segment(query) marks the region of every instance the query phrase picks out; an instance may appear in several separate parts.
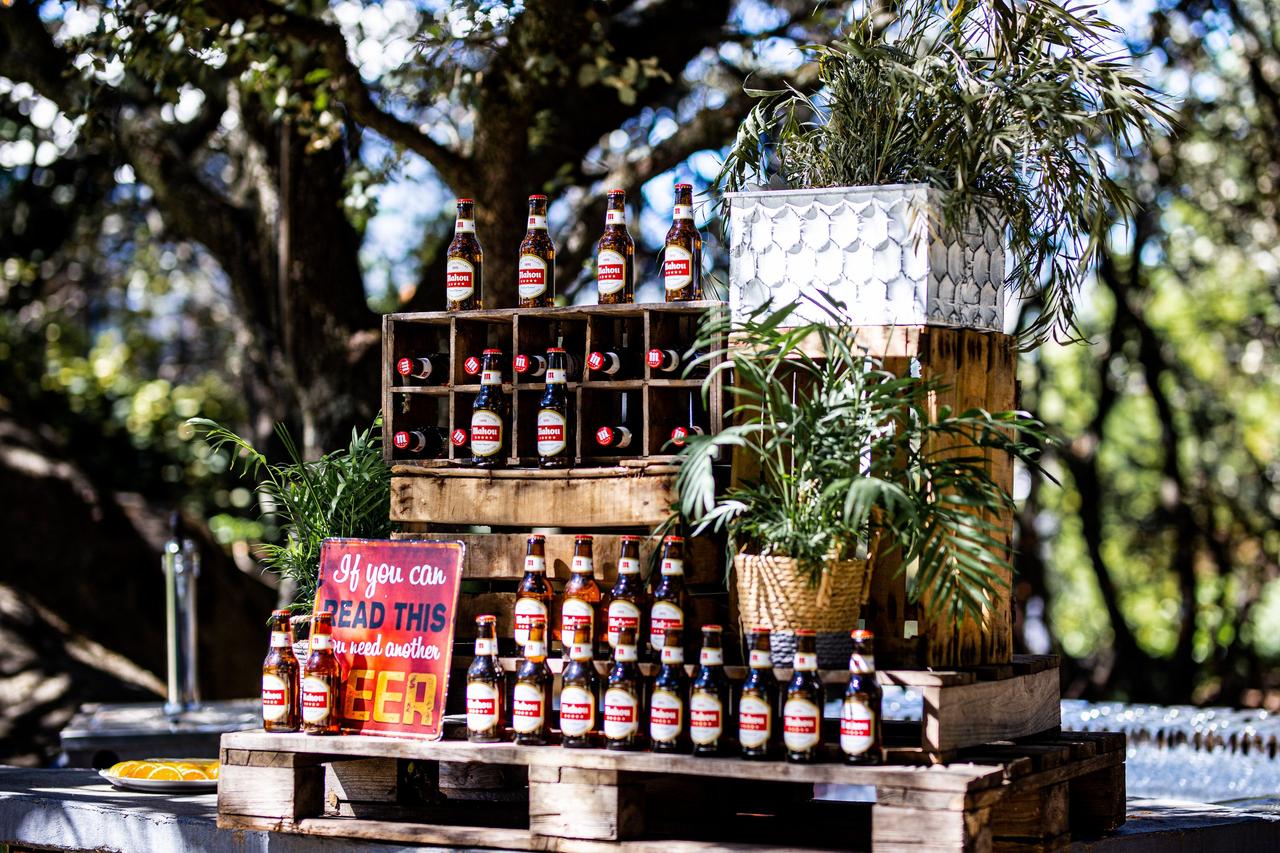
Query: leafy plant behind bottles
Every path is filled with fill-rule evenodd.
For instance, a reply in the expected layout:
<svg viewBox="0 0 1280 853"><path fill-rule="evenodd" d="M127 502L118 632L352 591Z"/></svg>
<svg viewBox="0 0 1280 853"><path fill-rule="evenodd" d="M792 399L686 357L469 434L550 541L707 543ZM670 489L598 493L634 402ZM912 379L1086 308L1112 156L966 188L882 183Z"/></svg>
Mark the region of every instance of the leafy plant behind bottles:
<svg viewBox="0 0 1280 853"><path fill-rule="evenodd" d="M696 531L726 530L730 549L793 558L813 583L828 560L852 559L870 549L873 562L899 549L903 565L918 563L910 594L935 616L983 618L1012 569L999 515L1014 506L1011 496L992 478L987 453L1006 453L1034 467L1036 451L1023 437L1046 441L1041 423L1019 412L931 410L931 398L946 387L937 380L894 376L854 341L847 328L812 321L785 329L798 304L776 310L764 305L744 321L732 322L725 312L711 312L702 325L695 348L723 360L711 373L725 372L726 390L735 403L725 419L733 423L716 435L688 437L677 479L681 513ZM719 493L712 463L732 455L738 479ZM843 316L844 305L830 300L821 303L834 319Z"/></svg>
<svg viewBox="0 0 1280 853"><path fill-rule="evenodd" d="M263 544L260 551L266 568L295 583L294 609L309 609L314 599L318 580L321 542L330 537L387 538L393 527L389 519L390 471L382 454L380 420L362 432L353 429L349 446L307 462L285 426L276 425L276 433L290 460L283 464L272 463L246 439L210 419L196 418L188 422L208 439L214 451L229 449L234 469L237 458L245 475L259 477L258 494L265 514L274 515L283 522L284 544Z"/></svg>
<svg viewBox="0 0 1280 853"><path fill-rule="evenodd" d="M855 19L841 41L805 48L817 62L818 80L812 90L748 91L761 99L741 125L717 181L719 188L735 192L774 179L796 189L922 182L941 191L942 217L930 228L957 229L975 223L1007 230L1009 246L1008 286L1024 294L1040 293L1045 307L1030 333L1036 340L1055 330L1072 330L1074 297L1087 275L1112 218L1133 208L1130 192L1109 176L1112 152L1149 138L1172 122L1170 111L1133 70L1128 55L1113 46L1123 44L1123 32L1086 3L1067 6L1045 1L961 0L948 9L930 0L911 0Z"/></svg>

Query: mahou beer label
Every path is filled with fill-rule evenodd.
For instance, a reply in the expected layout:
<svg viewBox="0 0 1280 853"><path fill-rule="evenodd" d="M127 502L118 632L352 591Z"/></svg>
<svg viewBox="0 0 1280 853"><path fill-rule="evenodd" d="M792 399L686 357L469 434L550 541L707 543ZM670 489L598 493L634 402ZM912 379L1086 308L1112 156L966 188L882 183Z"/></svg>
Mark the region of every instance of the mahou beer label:
<svg viewBox="0 0 1280 853"><path fill-rule="evenodd" d="M409 446L410 440L410 436L408 432L402 431L396 433L393 437L394 446L399 449L405 449Z"/></svg>
<svg viewBox="0 0 1280 853"><path fill-rule="evenodd" d="M764 745L770 737L772 720L769 705L763 700L754 696L743 696L739 705L739 739L743 747L756 748Z"/></svg>
<svg viewBox="0 0 1280 853"><path fill-rule="evenodd" d="M272 631L270 644L272 648L281 648L290 646L290 641L288 632L282 631Z"/></svg>
<svg viewBox="0 0 1280 853"><path fill-rule="evenodd" d="M607 634L608 642L611 647L617 647L621 631L625 628L638 628L641 614L639 609L633 602L624 600L614 600L609 605L607 613Z"/></svg>
<svg viewBox="0 0 1280 853"><path fill-rule="evenodd" d="M475 233L476 228L474 219L457 218L455 224L455 233Z"/></svg>
<svg viewBox="0 0 1280 853"><path fill-rule="evenodd" d="M617 570L619 574L638 574L640 567L638 558L629 557L619 557L617 564Z"/></svg>
<svg viewBox="0 0 1280 853"><path fill-rule="evenodd" d="M451 441L454 446L461 447L467 443L467 431L461 428L456 428L451 434Z"/></svg>
<svg viewBox="0 0 1280 853"><path fill-rule="evenodd" d="M785 702L783 714L783 733L785 746L789 750L798 752L809 750L818 744L820 739L820 725L821 713L817 705L805 699L793 698Z"/></svg>
<svg viewBox="0 0 1280 853"><path fill-rule="evenodd" d="M869 674L875 671L874 656L855 653L851 655L849 668L852 673L861 674Z"/></svg>
<svg viewBox="0 0 1280 853"><path fill-rule="evenodd" d="M546 384L560 384L567 382L567 374L565 370L561 368L548 368L546 371Z"/></svg>
<svg viewBox="0 0 1280 853"><path fill-rule="evenodd" d="M810 652L802 652L796 651L794 658L794 668L798 670L817 670L817 657L816 653Z"/></svg>
<svg viewBox="0 0 1280 853"><path fill-rule="evenodd" d="M594 575L593 558L582 556L573 556L571 564L571 571L574 573L581 573Z"/></svg>
<svg viewBox="0 0 1280 853"><path fill-rule="evenodd" d="M452 258L447 261L446 272L446 295L448 300L456 302L463 301L470 298L474 292L475 267L469 262L460 258Z"/></svg>
<svg viewBox="0 0 1280 853"><path fill-rule="evenodd" d="M475 656L491 656L497 654L497 643L496 639L483 637L475 639Z"/></svg>
<svg viewBox="0 0 1280 853"><path fill-rule="evenodd" d="M547 285L547 262L539 256L530 254L525 254L520 257L518 268L518 293L521 298L529 299L538 297L545 293ZM542 227L545 228L545 218Z"/></svg>
<svg viewBox="0 0 1280 853"><path fill-rule="evenodd" d="M720 665L724 664L723 648L711 648L703 647L700 653L700 664L705 666Z"/></svg>
<svg viewBox="0 0 1280 853"><path fill-rule="evenodd" d="M498 695L496 686L486 682L469 682L466 691L467 725L470 730L478 732L487 731L493 728L499 722Z"/></svg>
<svg viewBox="0 0 1280 853"><path fill-rule="evenodd" d="M614 250L604 249L599 252L597 258L598 273L597 271L598 292L602 294L612 294L621 291L625 286L625 273L626 267L623 255Z"/></svg>
<svg viewBox="0 0 1280 853"><path fill-rule="evenodd" d="M870 749L874 742L873 733L874 715L865 703L855 698L846 698L843 704L840 725L840 745L843 752L849 755L860 755Z"/></svg>
<svg viewBox="0 0 1280 853"><path fill-rule="evenodd" d="M663 276L665 289L669 291L681 290L689 285L692 280L692 269L693 257L691 252L681 246L670 244L666 245L663 267Z"/></svg>
<svg viewBox="0 0 1280 853"><path fill-rule="evenodd" d="M314 676L306 676L302 681L302 716L304 721L310 723L319 723L331 712L329 683L326 679Z"/></svg>
<svg viewBox="0 0 1280 853"><path fill-rule="evenodd" d="M476 456L493 456L500 452L502 445L502 432L503 426L501 417L492 411L484 410L477 410L472 414L470 437L472 453Z"/></svg>
<svg viewBox="0 0 1280 853"><path fill-rule="evenodd" d="M547 572L547 565L545 557L530 555L525 556L524 570L526 573L545 574L549 577L553 575Z"/></svg>
<svg viewBox="0 0 1280 853"><path fill-rule="evenodd" d="M695 692L690 699L690 732L693 743L703 745L714 743L722 736L723 726L723 710L720 700L713 694Z"/></svg>
<svg viewBox="0 0 1280 853"><path fill-rule="evenodd" d="M544 215L531 214L528 218L528 229L535 229L546 230L548 226L547 221L547 217Z"/></svg>
<svg viewBox="0 0 1280 853"><path fill-rule="evenodd" d="M594 728L595 704L594 697L590 691L583 687L571 685L562 689L560 699L560 727L563 734L567 736L579 737L589 732Z"/></svg>
<svg viewBox="0 0 1280 853"><path fill-rule="evenodd" d="M541 409L538 413L536 422L537 450L538 455L542 457L550 457L559 455L565 452L567 445L567 423L565 415L558 411L551 409Z"/></svg>
<svg viewBox="0 0 1280 853"><path fill-rule="evenodd" d="M687 205L675 204L673 210L673 220L693 219L693 210L691 205Z"/></svg>
<svg viewBox="0 0 1280 853"><path fill-rule="evenodd" d="M276 721L282 719L289 711L287 699L288 686L284 679L274 674L264 674L262 678L262 691L263 719L269 721Z"/></svg>
<svg viewBox="0 0 1280 853"><path fill-rule="evenodd" d="M531 733L539 731L543 728L545 719L545 707L543 691L540 687L525 683L517 683L514 688L512 711L512 726L517 733Z"/></svg>
<svg viewBox="0 0 1280 853"><path fill-rule="evenodd" d="M683 710L683 703L679 695L667 690L655 690L651 700L650 715L650 736L655 741L668 742L676 740L681 734Z"/></svg>
<svg viewBox="0 0 1280 853"><path fill-rule="evenodd" d="M772 668L772 663L771 651L751 649L749 657L749 666L752 668Z"/></svg>
<svg viewBox="0 0 1280 853"><path fill-rule="evenodd" d="M606 224L626 224L626 215L625 210L613 210L611 209L606 211Z"/></svg>
<svg viewBox="0 0 1280 853"><path fill-rule="evenodd" d="M665 601L655 602L651 610L650 625L650 644L656 648L663 648L665 641L665 637L667 629L682 629L684 621L682 609L674 604Z"/></svg>
<svg viewBox="0 0 1280 853"><path fill-rule="evenodd" d="M594 622L594 612L591 604L576 598L568 598L563 601L561 622L562 630L562 642L571 641L578 627L584 625L588 627L590 636L595 637Z"/></svg>
<svg viewBox="0 0 1280 853"><path fill-rule="evenodd" d="M660 570L662 575L684 575L684 561L679 559L669 559L662 559Z"/></svg>
<svg viewBox="0 0 1280 853"><path fill-rule="evenodd" d="M527 643L530 629L533 624L540 621L545 625L547 620L548 613L546 605L543 601L532 598L521 598L516 601L514 608L514 639L517 645L522 647Z"/></svg>
<svg viewBox="0 0 1280 853"><path fill-rule="evenodd" d="M606 737L610 739L621 739L635 734L638 730L638 703L636 698L630 691L619 688L610 688L606 693L604 711L604 729Z"/></svg>

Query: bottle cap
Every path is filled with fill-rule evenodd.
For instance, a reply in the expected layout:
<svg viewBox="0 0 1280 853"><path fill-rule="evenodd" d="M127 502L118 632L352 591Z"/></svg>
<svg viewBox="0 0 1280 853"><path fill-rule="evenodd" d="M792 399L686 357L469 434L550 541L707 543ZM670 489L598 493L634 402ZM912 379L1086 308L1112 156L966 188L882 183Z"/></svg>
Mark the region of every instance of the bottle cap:
<svg viewBox="0 0 1280 853"><path fill-rule="evenodd" d="M685 188L692 189L692 183L678 183L674 185L676 189L680 189Z"/></svg>
<svg viewBox="0 0 1280 853"><path fill-rule="evenodd" d="M685 541L683 536L675 535L668 535L664 537L664 542L674 542L681 543Z"/></svg>
<svg viewBox="0 0 1280 853"><path fill-rule="evenodd" d="M704 631L712 630L710 631L722 632L723 630L722 626L715 624L704 624L701 629Z"/></svg>
<svg viewBox="0 0 1280 853"><path fill-rule="evenodd" d="M606 193L610 196L617 195L625 195L625 190L614 188L616 189L611 189Z"/></svg>
<svg viewBox="0 0 1280 853"><path fill-rule="evenodd" d="M529 542L540 541L545 541L545 535L541 534L531 534L527 537Z"/></svg>
<svg viewBox="0 0 1280 853"><path fill-rule="evenodd" d="M614 434L614 430L606 425L598 429L596 433L597 442L602 445L607 445L613 442Z"/></svg>
<svg viewBox="0 0 1280 853"><path fill-rule="evenodd" d="M593 540L593 536L590 534L578 534L574 536L576 541L588 541Z"/></svg>
<svg viewBox="0 0 1280 853"><path fill-rule="evenodd" d="M769 633L771 629L769 627L756 625L758 626L753 626L748 629L748 633L752 633L756 634L761 633Z"/></svg>
<svg viewBox="0 0 1280 853"><path fill-rule="evenodd" d="M502 350L495 348L488 348L482 351L482 355L502 355Z"/></svg>
<svg viewBox="0 0 1280 853"><path fill-rule="evenodd" d="M851 632L851 638L855 640L867 640L874 639L874 635L872 631L865 629L856 629Z"/></svg>
<svg viewBox="0 0 1280 853"><path fill-rule="evenodd" d="M636 542L640 541L642 537L635 535L621 535L618 540L626 542L628 541L632 542Z"/></svg>
<svg viewBox="0 0 1280 853"><path fill-rule="evenodd" d="M794 631L796 636L816 636L816 631L812 629L798 629Z"/></svg>
<svg viewBox="0 0 1280 853"><path fill-rule="evenodd" d="M547 349L547 354L553 353L557 353L562 354L567 353L565 349L561 347L552 347Z"/></svg>
<svg viewBox="0 0 1280 853"><path fill-rule="evenodd" d="M467 203L474 203L474 200L471 198L458 198L457 201L458 204Z"/></svg>
<svg viewBox="0 0 1280 853"><path fill-rule="evenodd" d="M486 614L477 616L475 622L479 624L496 623L496 616Z"/></svg>
<svg viewBox="0 0 1280 853"><path fill-rule="evenodd" d="M393 437L393 445L397 448L402 449L407 448L410 442L410 437L408 431L397 431Z"/></svg>
<svg viewBox="0 0 1280 853"><path fill-rule="evenodd" d="M272 611L272 617L291 617L291 611L287 609L277 609Z"/></svg>
<svg viewBox="0 0 1280 853"><path fill-rule="evenodd" d="M543 194L533 194L529 196L529 200L546 200L547 196Z"/></svg>

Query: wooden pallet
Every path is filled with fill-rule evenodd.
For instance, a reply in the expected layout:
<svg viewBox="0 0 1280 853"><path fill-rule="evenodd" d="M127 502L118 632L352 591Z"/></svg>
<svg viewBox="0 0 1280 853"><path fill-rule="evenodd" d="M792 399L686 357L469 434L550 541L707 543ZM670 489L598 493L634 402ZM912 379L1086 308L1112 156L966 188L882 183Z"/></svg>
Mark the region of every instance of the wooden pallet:
<svg viewBox="0 0 1280 853"><path fill-rule="evenodd" d="M629 345L642 356L649 348L687 349L695 339L699 322L706 311L722 309L724 302L698 302L390 314L383 319L383 411L387 419L387 433L424 426L468 429L473 399L480 390L477 377L465 373L464 362L489 347L503 350L503 391L511 405L509 466L536 469L535 415L545 382L513 374L510 361L516 353L542 354L559 340L583 368L582 380L568 383L576 467L605 469L620 464L671 462L676 458L668 444L671 427L686 424L690 395L694 400L698 425L712 432L721 430L723 415L718 376L704 408L700 394L702 378L666 378L645 365L641 376L616 381L585 366L590 351L619 345L624 328L629 336ZM635 452L625 457L611 456L595 444L593 436L599 426L612 424L608 419L624 391L642 408ZM446 384L424 385L405 380L394 370L398 358L448 352L452 371ZM383 445L388 460L407 472L459 466L467 449L449 446L447 459L421 460L400 452L388 442ZM415 515L412 520L438 520L432 516Z"/></svg>
<svg viewBox="0 0 1280 853"><path fill-rule="evenodd" d="M269 830L358 840L538 851L654 851L862 849L880 853L915 851L1061 850L1076 836L1109 831L1124 821L1124 736L1108 734L1052 734L1025 742L993 744L967 751L957 764L929 767L890 765L857 769L834 763L808 765L589 750L358 737L320 738L252 732L223 736L218 826L225 829ZM489 780L500 786L488 799L458 798L450 784L460 777Z"/></svg>

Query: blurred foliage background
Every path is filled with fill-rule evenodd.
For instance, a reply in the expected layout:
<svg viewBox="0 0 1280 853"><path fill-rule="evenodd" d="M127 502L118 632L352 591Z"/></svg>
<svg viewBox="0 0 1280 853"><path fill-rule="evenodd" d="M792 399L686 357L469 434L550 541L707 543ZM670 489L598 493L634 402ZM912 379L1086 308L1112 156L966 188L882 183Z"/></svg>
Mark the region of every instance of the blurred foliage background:
<svg viewBox="0 0 1280 853"><path fill-rule="evenodd" d="M0 11L0 495L32 511L0 514L0 533L37 542L66 537L67 516L34 510L56 488L88 507L73 536L84 548L124 539L159 548L154 518L176 505L226 553L225 571L262 586L251 545L272 538L249 484L228 473L228 460L182 426L190 416L218 419L270 449L273 423L286 422L312 453L345 445L352 425L368 423L376 408L380 313L439 307L454 195L476 197L490 304L510 304L515 283L511 252L524 230L524 196L549 193L564 299L582 298L608 187L627 188L640 252L640 299L659 298L654 259L666 228L675 180L706 187L751 100L742 90L812 79L796 45L830 40L867 3L739 0L389 0L379 3L253 0L8 3ZM1106 257L1080 304L1082 339L1028 351L1021 366L1022 401L1062 439L1047 460L1062 487L1025 474L1019 478L1019 639L1027 649L1063 653L1075 695L1280 706L1273 666L1280 654L1280 446L1280 210L1280 21L1268 0L1115 0L1102 10L1124 28L1130 50L1182 121L1150 150L1109 153L1142 202L1135 218L1114 224ZM32 583L40 551L0 568L0 585L11 585L77 631L157 672L156 664L68 601L77 584ZM716 271L727 266L705 195L698 214ZM159 583L152 563L121 567L123 583L138 594ZM56 571L93 581L94 561L66 559ZM1038 306L1023 304L1018 322L1032 323ZM129 508L117 528L107 505Z"/></svg>

